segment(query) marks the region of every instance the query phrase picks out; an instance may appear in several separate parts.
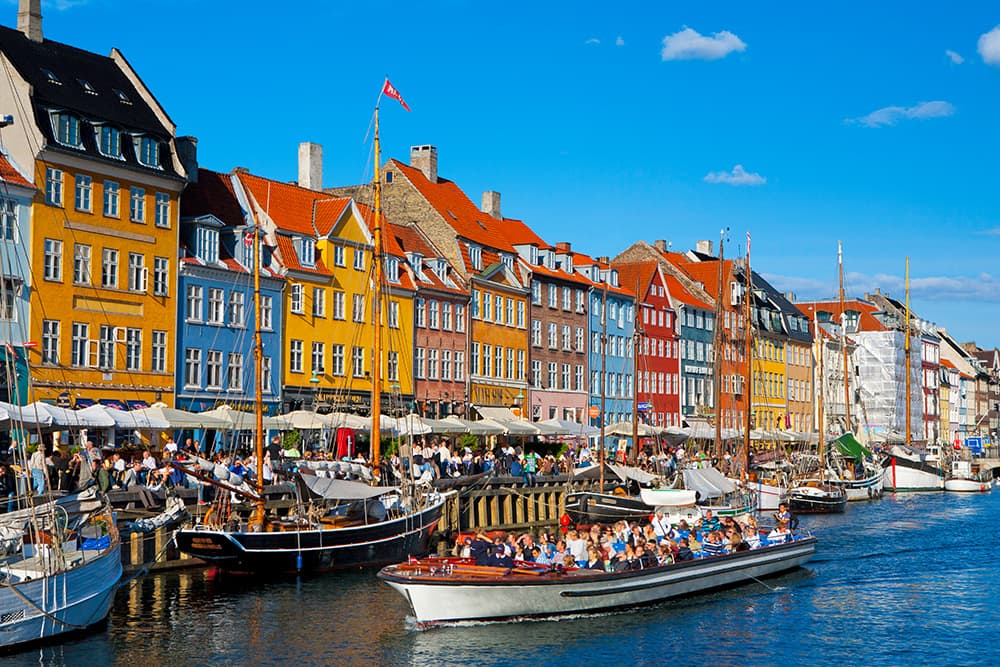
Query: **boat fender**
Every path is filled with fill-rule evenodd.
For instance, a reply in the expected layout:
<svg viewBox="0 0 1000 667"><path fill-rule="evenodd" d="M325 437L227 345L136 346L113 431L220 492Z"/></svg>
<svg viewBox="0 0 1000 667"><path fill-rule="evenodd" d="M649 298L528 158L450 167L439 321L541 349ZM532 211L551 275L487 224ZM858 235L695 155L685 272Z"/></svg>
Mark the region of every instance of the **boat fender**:
<svg viewBox="0 0 1000 667"><path fill-rule="evenodd" d="M696 490L695 494L696 502L698 502L700 501L702 496L701 492Z"/></svg>
<svg viewBox="0 0 1000 667"><path fill-rule="evenodd" d="M874 494L873 495L873 491L872 487L868 487L867 492L869 498L872 498Z"/></svg>

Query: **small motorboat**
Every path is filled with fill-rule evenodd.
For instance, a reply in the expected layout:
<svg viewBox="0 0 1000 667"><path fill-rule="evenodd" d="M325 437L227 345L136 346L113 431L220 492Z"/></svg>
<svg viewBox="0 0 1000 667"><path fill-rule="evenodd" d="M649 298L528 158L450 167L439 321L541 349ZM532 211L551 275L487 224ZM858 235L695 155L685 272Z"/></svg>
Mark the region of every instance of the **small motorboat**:
<svg viewBox="0 0 1000 667"><path fill-rule="evenodd" d="M951 469L944 482L944 490L952 492L964 492L968 493L987 492L991 490L992 486L991 482L979 479L973 471L970 461L956 460L952 462Z"/></svg>
<svg viewBox="0 0 1000 667"><path fill-rule="evenodd" d="M845 511L847 503L847 493L843 487L815 480L804 480L789 490L788 498L790 510L794 513L841 513Z"/></svg>

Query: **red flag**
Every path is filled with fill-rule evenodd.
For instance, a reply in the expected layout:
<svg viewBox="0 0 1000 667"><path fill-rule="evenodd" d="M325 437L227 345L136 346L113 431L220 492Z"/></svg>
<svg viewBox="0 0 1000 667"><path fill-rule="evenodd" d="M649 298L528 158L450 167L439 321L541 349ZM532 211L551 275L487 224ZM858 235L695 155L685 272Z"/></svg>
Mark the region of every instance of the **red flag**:
<svg viewBox="0 0 1000 667"><path fill-rule="evenodd" d="M250 231L245 233L243 240L244 245L248 246L252 246L254 242L254 232Z"/></svg>
<svg viewBox="0 0 1000 667"><path fill-rule="evenodd" d="M382 91L383 94L396 100L401 104L406 111L410 112L411 110L402 97L400 92L392 85L388 79L386 79Z"/></svg>

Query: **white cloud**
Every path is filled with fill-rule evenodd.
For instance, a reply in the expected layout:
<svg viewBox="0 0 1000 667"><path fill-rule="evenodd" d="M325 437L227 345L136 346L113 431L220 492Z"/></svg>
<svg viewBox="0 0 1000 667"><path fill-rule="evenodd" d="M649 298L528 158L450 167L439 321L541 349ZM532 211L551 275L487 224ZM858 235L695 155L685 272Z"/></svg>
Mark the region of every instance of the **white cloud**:
<svg viewBox="0 0 1000 667"><path fill-rule="evenodd" d="M919 120L952 116L955 112L955 107L947 101L922 102L910 107L892 106L881 108L867 115L858 118L846 119L846 123L859 124L872 128L895 125L898 121L915 119Z"/></svg>
<svg viewBox="0 0 1000 667"><path fill-rule="evenodd" d="M950 59L953 64L961 64L964 62L964 58L958 53L950 49L945 51L946 56Z"/></svg>
<svg viewBox="0 0 1000 667"><path fill-rule="evenodd" d="M1000 24L988 32L980 36L977 45L977 50L984 63L991 65L1000 66Z"/></svg>
<svg viewBox="0 0 1000 667"><path fill-rule="evenodd" d="M1000 236L1000 227L991 228L978 232L983 235L996 236Z"/></svg>
<svg viewBox="0 0 1000 667"><path fill-rule="evenodd" d="M625 45L625 42L622 36L618 36L616 39L615 44L617 47L621 47Z"/></svg>
<svg viewBox="0 0 1000 667"><path fill-rule="evenodd" d="M599 38L593 37L586 40L584 44L591 45L599 45L601 42Z"/></svg>
<svg viewBox="0 0 1000 667"><path fill-rule="evenodd" d="M661 55L663 61L674 60L688 60L692 59L715 60L723 58L733 52L742 52L746 50L746 44L732 32L724 31L714 33L710 36L705 36L690 28L686 27L680 31L663 38L663 47Z"/></svg>
<svg viewBox="0 0 1000 667"><path fill-rule="evenodd" d="M1000 280L988 273L982 273L975 276L934 276L911 278L910 283L911 298L939 301L983 302L1000 303ZM824 281L809 278L763 273L763 277L781 292L793 291L798 299L806 300L834 298L838 287L834 280ZM873 275L851 272L845 275L845 282L850 293L859 297L879 289L884 293L902 299L905 293L905 280L904 276L881 273Z"/></svg>
<svg viewBox="0 0 1000 667"><path fill-rule="evenodd" d="M751 172L747 172L742 165L738 164L733 167L732 172L710 172L704 177L704 181L710 183L721 183L738 186L758 186L766 183L766 178L757 173Z"/></svg>

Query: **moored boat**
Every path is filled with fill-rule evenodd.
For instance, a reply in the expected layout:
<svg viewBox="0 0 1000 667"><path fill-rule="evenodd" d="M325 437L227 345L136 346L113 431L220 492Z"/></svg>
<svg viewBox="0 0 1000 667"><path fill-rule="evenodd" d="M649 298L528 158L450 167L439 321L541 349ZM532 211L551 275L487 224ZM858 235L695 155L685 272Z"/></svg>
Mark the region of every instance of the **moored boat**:
<svg viewBox="0 0 1000 667"><path fill-rule="evenodd" d="M816 480L805 480L789 491L788 500L791 511L795 513L841 513L845 511L847 502L847 494L844 488L824 481Z"/></svg>
<svg viewBox="0 0 1000 667"><path fill-rule="evenodd" d="M921 453L901 445L894 445L882 462L883 472L883 489L890 491L938 491L944 488L944 472L941 468L937 456L930 453Z"/></svg>
<svg viewBox="0 0 1000 667"><path fill-rule="evenodd" d="M799 567L808 561L815 553L816 537L802 536L781 544L773 544L756 549L627 572L609 572L585 569L555 569L523 562L511 568L477 566L461 559L438 559L416 560L383 568L377 575L407 600L419 627L461 621L496 621L552 617L627 608L724 587L730 587Z"/></svg>
<svg viewBox="0 0 1000 667"><path fill-rule="evenodd" d="M953 460L950 472L944 482L944 490L951 492L987 492L991 490L992 486L991 482L980 479L973 473L971 463L963 460Z"/></svg>

